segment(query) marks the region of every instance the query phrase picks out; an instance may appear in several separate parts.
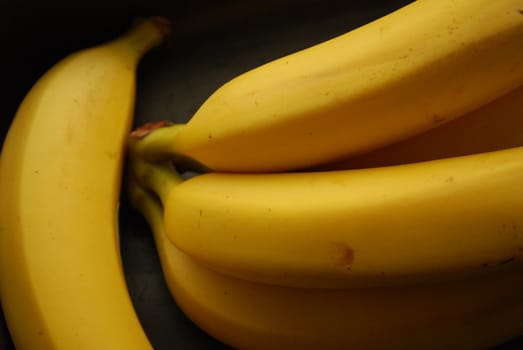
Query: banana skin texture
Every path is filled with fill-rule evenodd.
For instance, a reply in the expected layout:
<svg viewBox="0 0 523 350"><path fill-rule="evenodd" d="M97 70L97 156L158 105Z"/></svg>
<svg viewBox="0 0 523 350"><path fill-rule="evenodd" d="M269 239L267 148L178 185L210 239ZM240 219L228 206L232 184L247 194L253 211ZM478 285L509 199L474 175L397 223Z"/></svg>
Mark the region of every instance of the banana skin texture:
<svg viewBox="0 0 523 350"><path fill-rule="evenodd" d="M365 168L403 164L459 156L505 149L519 146L523 146L523 118L520 117L523 110L523 85L488 104L481 107L448 123L403 141L354 157L347 157L343 159L309 169L313 171L320 171Z"/></svg>
<svg viewBox="0 0 523 350"><path fill-rule="evenodd" d="M213 271L182 252L171 243L164 231L163 208L155 196L139 186L134 178L127 182L128 195L132 203L144 216L151 226L167 284L174 298L182 310L199 326L211 335L235 348L244 349L339 349L369 350L386 349L485 349L501 343L522 333L523 303L523 280L521 271L504 272L450 282L394 287L382 287L358 289L317 289L276 286L239 279Z"/></svg>
<svg viewBox="0 0 523 350"><path fill-rule="evenodd" d="M162 18L151 18L138 22L129 32L110 42L74 53L59 62L41 77L26 96L18 109L3 146L0 161L0 296L10 333L17 349L43 350L50 349L152 349L136 315L127 290L119 252L117 214L125 141L131 125L135 95L135 70L140 59L149 49L160 44L169 26Z"/></svg>
<svg viewBox="0 0 523 350"><path fill-rule="evenodd" d="M142 157L153 160L171 157L188 158L211 170L223 172L275 172L308 168L346 157L362 154L411 137L449 122L490 102L523 84L523 0L417 0L390 14L333 39L268 63L245 73L223 85L210 96L183 127L175 129L177 135L161 138L165 133L149 135L152 147L143 147Z"/></svg>

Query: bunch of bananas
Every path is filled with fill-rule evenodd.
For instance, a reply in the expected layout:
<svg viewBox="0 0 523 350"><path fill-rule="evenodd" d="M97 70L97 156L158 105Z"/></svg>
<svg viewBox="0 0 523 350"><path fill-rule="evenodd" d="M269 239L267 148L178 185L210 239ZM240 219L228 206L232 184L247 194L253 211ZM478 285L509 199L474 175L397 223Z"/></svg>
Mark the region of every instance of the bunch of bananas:
<svg viewBox="0 0 523 350"><path fill-rule="evenodd" d="M186 125L157 121L130 132L135 92L135 68L143 54L160 42L168 30L166 21L156 17L139 22L130 32L106 44L73 54L56 65L39 80L21 104L4 144L0 160L0 299L17 349L147 349L152 348L129 301L119 254L116 215L125 151L129 157L125 184L129 199L151 225L168 288L183 311L207 333L238 349L481 349L499 344L523 333L523 198L517 191L523 180L523 21L523 0L419 0L346 34L256 68L228 82L211 95ZM189 168L200 173L188 180L180 170Z"/></svg>
<svg viewBox="0 0 523 350"><path fill-rule="evenodd" d="M152 228L168 286L179 305L203 330L238 349L484 349L523 333L523 199L517 189L523 182L523 16L522 0L482 1L418 0L384 17L341 36L246 72L216 90L185 125L157 120L131 132L128 145L129 165L127 189L134 207L143 213ZM179 169L197 170L198 175L187 179Z"/></svg>

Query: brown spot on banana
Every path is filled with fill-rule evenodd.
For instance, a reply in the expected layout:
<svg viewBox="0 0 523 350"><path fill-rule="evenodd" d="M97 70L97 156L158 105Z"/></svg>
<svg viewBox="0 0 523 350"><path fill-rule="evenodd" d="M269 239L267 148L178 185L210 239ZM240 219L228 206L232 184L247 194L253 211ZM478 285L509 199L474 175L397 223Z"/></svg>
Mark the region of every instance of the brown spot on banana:
<svg viewBox="0 0 523 350"><path fill-rule="evenodd" d="M355 256L353 248L347 244L343 242L333 242L332 245L334 253L334 261L336 265L344 268L351 271L351 265L353 264Z"/></svg>

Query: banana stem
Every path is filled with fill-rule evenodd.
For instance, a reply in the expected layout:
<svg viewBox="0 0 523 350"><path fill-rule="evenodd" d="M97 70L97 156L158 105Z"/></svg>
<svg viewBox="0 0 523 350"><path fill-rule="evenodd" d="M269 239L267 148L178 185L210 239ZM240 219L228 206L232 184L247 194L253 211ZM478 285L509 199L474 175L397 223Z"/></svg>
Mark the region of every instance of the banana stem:
<svg viewBox="0 0 523 350"><path fill-rule="evenodd" d="M129 160L129 165L132 176L135 176L140 185L156 194L160 199L163 204L166 201L170 191L173 187L182 182L183 180L176 170L171 162L167 161L156 163L149 162L140 158L132 157Z"/></svg>
<svg viewBox="0 0 523 350"><path fill-rule="evenodd" d="M184 124L173 124L167 121L157 121L159 122L148 123L141 126L133 131L129 136L128 145L129 153L134 157L138 157L152 161L156 161L168 159L172 157L172 143L174 138Z"/></svg>
<svg viewBox="0 0 523 350"><path fill-rule="evenodd" d="M112 45L119 47L125 50L131 50L133 53L132 58L136 61L152 48L159 45L171 32L171 25L168 19L161 17L150 17L148 18L140 19L136 20L133 26L127 33L113 41Z"/></svg>
<svg viewBox="0 0 523 350"><path fill-rule="evenodd" d="M142 214L150 226L156 239L158 239L163 229L163 207L159 200L152 194L147 192L147 190L141 187L136 177L132 175L127 178L127 192L132 206Z"/></svg>
<svg viewBox="0 0 523 350"><path fill-rule="evenodd" d="M169 272L173 269L175 262L173 254L176 250L167 237L165 233L164 218L164 209L159 199L152 193L141 187L136 178L131 174L126 181L128 198L132 206L141 214L148 224L156 245L157 252L159 256L164 276L170 290L172 291L172 283L170 283Z"/></svg>

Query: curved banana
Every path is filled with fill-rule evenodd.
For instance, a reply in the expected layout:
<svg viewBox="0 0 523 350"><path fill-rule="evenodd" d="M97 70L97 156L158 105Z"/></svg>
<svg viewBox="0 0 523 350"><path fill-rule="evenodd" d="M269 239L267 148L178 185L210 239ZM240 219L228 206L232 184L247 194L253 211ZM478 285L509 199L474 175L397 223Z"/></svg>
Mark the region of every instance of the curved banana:
<svg viewBox="0 0 523 350"><path fill-rule="evenodd" d="M523 146L510 149L439 160L387 167L341 171L273 174L237 174L207 173L182 182L168 163L151 164L138 159L132 159L131 167L142 185L158 194L165 208L165 224L168 237L178 248L213 269L245 279L286 286L333 288L399 284L458 278L465 275L523 267L523 195L518 191L523 180Z"/></svg>
<svg viewBox="0 0 523 350"><path fill-rule="evenodd" d="M108 43L72 54L55 65L34 85L18 109L3 146L0 163L0 297L10 332L17 349L151 349L150 344L135 313L126 285L119 251L117 213L124 146L132 121L135 93L135 69L142 55L161 42L168 25L161 17L140 21L126 34Z"/></svg>
<svg viewBox="0 0 523 350"><path fill-rule="evenodd" d="M255 283L219 274L201 265L171 244L164 232L161 204L135 184L129 183L128 192L135 207L142 212L152 227L166 282L179 307L200 327L214 337L236 348L243 349L352 349L357 350L406 349L485 349L506 341L523 333L523 280L522 271L491 274L487 276L448 283L406 286L401 288L342 289L308 289L281 287Z"/></svg>
<svg viewBox="0 0 523 350"><path fill-rule="evenodd" d="M310 167L342 157L366 152L415 135L458 117L510 91L523 83L523 31L522 0L418 0L384 17L338 37L274 61L243 74L222 86L209 97L183 128L176 128L169 138L158 139L142 149L142 156L150 160L173 156L192 159L213 170L225 172L271 172ZM154 131L146 138L156 138Z"/></svg>
<svg viewBox="0 0 523 350"><path fill-rule="evenodd" d="M513 91L478 109L444 125L408 139L373 151L359 156L351 157L310 169L316 171L365 168L402 164L499 150L523 145L523 119L520 114L523 109L523 85Z"/></svg>

